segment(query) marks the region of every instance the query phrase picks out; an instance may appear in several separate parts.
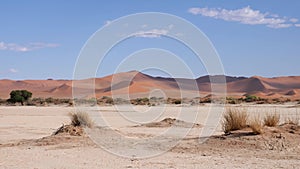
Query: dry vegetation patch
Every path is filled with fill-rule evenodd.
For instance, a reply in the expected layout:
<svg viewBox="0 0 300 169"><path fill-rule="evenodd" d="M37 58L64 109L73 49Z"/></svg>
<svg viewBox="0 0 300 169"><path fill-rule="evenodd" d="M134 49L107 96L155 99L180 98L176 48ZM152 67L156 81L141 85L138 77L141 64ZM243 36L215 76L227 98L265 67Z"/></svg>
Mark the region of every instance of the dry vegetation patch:
<svg viewBox="0 0 300 169"><path fill-rule="evenodd" d="M287 124L291 124L299 126L297 125L299 125L300 117L298 116L294 116L296 117L288 117L285 119L285 123Z"/></svg>
<svg viewBox="0 0 300 169"><path fill-rule="evenodd" d="M242 109L238 109L228 108L225 113L224 115L224 119L222 124L223 130L226 134L231 132L231 131L243 129L243 128L247 127L247 123L248 117L246 110Z"/></svg>
<svg viewBox="0 0 300 169"><path fill-rule="evenodd" d="M264 125L270 127L274 127L279 125L280 119L280 115L276 113L270 114L272 113L270 113L266 115L264 119Z"/></svg>
<svg viewBox="0 0 300 169"><path fill-rule="evenodd" d="M254 117L251 121L250 120L249 127L252 129L253 133L254 134L262 134L263 132L263 125L261 120L259 116Z"/></svg>
<svg viewBox="0 0 300 169"><path fill-rule="evenodd" d="M72 136L80 136L84 135L84 131L83 128L86 127L92 128L94 126L94 122L93 121L90 117L86 112L73 112L69 114L71 120L71 124L67 125L64 125L64 124L53 133L53 135L56 135L62 133L66 133Z"/></svg>
<svg viewBox="0 0 300 169"><path fill-rule="evenodd" d="M69 113L69 115L71 119L71 125L76 126L89 127L89 128L93 127L94 123L93 121L88 114L89 113L83 112L73 112Z"/></svg>
<svg viewBox="0 0 300 169"><path fill-rule="evenodd" d="M81 126L65 125L64 124L56 130L52 135L64 134L68 134L72 136L80 136L84 135L84 131L82 127Z"/></svg>
<svg viewBox="0 0 300 169"><path fill-rule="evenodd" d="M275 112L274 113L270 113L265 116L263 120L258 116L255 117L251 119L248 116L247 111L246 109L234 108L228 108L225 113L222 125L224 133L227 134L232 134L232 131L241 130L248 128L252 129L252 134L262 134L265 126L271 127L275 127L279 125L280 117L280 115ZM295 124L294 122L298 120L293 119L293 124Z"/></svg>

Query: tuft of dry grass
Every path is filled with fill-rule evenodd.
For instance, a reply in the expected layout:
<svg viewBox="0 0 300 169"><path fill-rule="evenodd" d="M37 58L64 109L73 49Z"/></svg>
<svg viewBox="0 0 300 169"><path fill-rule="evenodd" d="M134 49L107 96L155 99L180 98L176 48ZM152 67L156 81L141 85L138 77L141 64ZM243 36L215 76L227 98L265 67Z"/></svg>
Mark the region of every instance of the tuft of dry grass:
<svg viewBox="0 0 300 169"><path fill-rule="evenodd" d="M69 115L71 119L71 125L74 126L78 126L89 127L89 128L93 127L94 123L93 121L88 114L89 113L83 112L72 112L70 113L69 114Z"/></svg>
<svg viewBox="0 0 300 169"><path fill-rule="evenodd" d="M239 130L244 128L247 127L247 123L248 117L246 110L242 109L232 108L228 108L225 113L224 115L224 119L222 125L222 126L224 133L230 133L230 131Z"/></svg>
<svg viewBox="0 0 300 169"><path fill-rule="evenodd" d="M300 116L298 108L297 107L295 114L291 115L290 116L285 118L285 122L286 124L290 124L299 126L300 122Z"/></svg>
<svg viewBox="0 0 300 169"><path fill-rule="evenodd" d="M275 113L276 114L272 114L270 113L266 115L264 119L264 125L270 127L274 127L278 125L279 125L280 119L280 115Z"/></svg>
<svg viewBox="0 0 300 169"><path fill-rule="evenodd" d="M285 123L288 124L290 124L297 125L298 127L300 119L297 115L296 117L289 117L285 119Z"/></svg>
<svg viewBox="0 0 300 169"><path fill-rule="evenodd" d="M263 125L259 116L254 117L251 121L250 120L249 127L252 129L253 133L254 134L262 134L263 132Z"/></svg>

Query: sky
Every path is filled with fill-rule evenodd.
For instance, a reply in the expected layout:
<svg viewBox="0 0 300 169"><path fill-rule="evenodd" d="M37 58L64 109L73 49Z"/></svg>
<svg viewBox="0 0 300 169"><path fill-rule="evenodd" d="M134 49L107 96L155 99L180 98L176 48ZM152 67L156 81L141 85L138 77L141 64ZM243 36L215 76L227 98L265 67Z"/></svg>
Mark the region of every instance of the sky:
<svg viewBox="0 0 300 169"><path fill-rule="evenodd" d="M47 0L43 1L35 0L20 1L16 0L0 0L0 79L72 79L79 54L90 37L97 31L104 27L108 27L117 19L129 15L146 12L156 12L170 14L181 18L194 25L206 36L214 47L218 54L226 75L237 76L261 76L268 77L300 75L300 1L296 0L233 0L229 1L221 0L195 0L191 1L181 0L153 0L149 1L143 0L120 0L100 1L94 0L86 1L72 0L74 1ZM175 40L168 37L168 33L173 29L173 25L163 28L146 28L152 25L145 20L144 28L141 27L140 34L117 44L108 52L96 71L95 76L100 77L115 73L119 65L130 56L134 56L145 62L155 59L167 65L176 64L171 59L165 59L175 56L190 69L195 77L208 74L205 64L198 61L196 55L189 48ZM150 69L141 71L156 76L172 76L167 71ZM174 66L170 66L170 72L180 72L181 68ZM150 53L144 52L149 49L162 49ZM128 70L135 68L131 65ZM173 76L180 76L180 73L176 74ZM182 36L186 33L183 29ZM97 44L100 48L102 44Z"/></svg>

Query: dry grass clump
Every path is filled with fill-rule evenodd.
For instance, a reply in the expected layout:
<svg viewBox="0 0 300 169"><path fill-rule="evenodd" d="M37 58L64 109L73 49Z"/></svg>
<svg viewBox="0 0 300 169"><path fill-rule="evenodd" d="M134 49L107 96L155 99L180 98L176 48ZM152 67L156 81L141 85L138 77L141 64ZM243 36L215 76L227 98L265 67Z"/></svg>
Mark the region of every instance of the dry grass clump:
<svg viewBox="0 0 300 169"><path fill-rule="evenodd" d="M290 115L290 116L285 118L285 124L290 124L294 125L299 126L300 122L300 116L298 108L296 110L296 114L292 115Z"/></svg>
<svg viewBox="0 0 300 169"><path fill-rule="evenodd" d="M249 120L247 112L245 109L235 108L227 108L224 117L222 125L224 133L227 134L232 134L232 131L239 130L244 130L242 131L237 131L238 134L238 132L242 132L249 131L245 128L251 129L252 130L252 134L260 134L264 133L264 126L273 127L278 127L280 122L280 118L281 118L279 114L275 112L272 112L268 114L262 119L258 115ZM298 110L296 110L296 115L291 115L285 119L285 124L290 125L294 128L300 127L300 115L298 114Z"/></svg>
<svg viewBox="0 0 300 169"><path fill-rule="evenodd" d="M236 109L238 108L232 109L234 108L228 108L225 113L224 116L223 126L223 131L226 133L230 133L230 131L239 130L244 128L247 127L247 123L248 117L246 110L242 109Z"/></svg>
<svg viewBox="0 0 300 169"><path fill-rule="evenodd" d="M225 134L229 134L231 131L240 130L244 129L248 127L251 128L253 134L262 134L263 132L263 125L262 121L258 115L251 120L250 121L246 110L245 109L233 108L228 108L225 113L224 115L223 126L223 130Z"/></svg>
<svg viewBox="0 0 300 169"><path fill-rule="evenodd" d="M280 115L275 113L276 114L267 114L264 119L264 125L270 127L274 127L279 125L280 117Z"/></svg>
<svg viewBox="0 0 300 169"><path fill-rule="evenodd" d="M83 112L72 112L70 113L69 114L69 115L71 119L71 124L72 126L76 126L89 127L89 128L93 127L94 123L93 121L88 114L89 113Z"/></svg>
<svg viewBox="0 0 300 169"><path fill-rule="evenodd" d="M262 134L263 132L263 125L260 118L258 117L260 116L257 116L253 118L250 122L249 126L252 130L254 135L255 134Z"/></svg>
<svg viewBox="0 0 300 169"><path fill-rule="evenodd" d="M297 115L297 117L289 117L285 119L285 123L288 124L297 125L298 127L300 119Z"/></svg>

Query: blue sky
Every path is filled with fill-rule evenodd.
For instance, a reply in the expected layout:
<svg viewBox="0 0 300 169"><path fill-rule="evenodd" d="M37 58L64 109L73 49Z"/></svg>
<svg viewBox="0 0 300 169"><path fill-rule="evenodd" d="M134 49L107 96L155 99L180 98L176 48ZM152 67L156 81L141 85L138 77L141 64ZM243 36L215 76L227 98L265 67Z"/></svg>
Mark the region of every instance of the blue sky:
<svg viewBox="0 0 300 169"><path fill-rule="evenodd" d="M271 0L267 1L255 0L233 0L229 1L221 0L197 0L191 1L159 0L145 1L139 0L81 1L77 0L71 1L65 1L51 0L47 1L29 0L25 1L11 0L1 0L0 5L0 59L0 79L45 79L49 78L60 79L72 79L75 63L81 49L90 36L104 25L118 18L131 14L145 12L159 12L172 14L185 19L199 28L210 40L218 52L227 75L242 76L252 76L256 75L268 77L298 75L300 74L300 0ZM149 38L145 37L128 40L116 47L109 53L104 61L104 66L98 69L97 77L113 73L117 65L127 56L136 51L148 48L160 48L170 51L178 56L187 63L196 76L206 75L206 71L203 65L195 63L191 58L192 53L177 43L165 38ZM166 75L161 72L149 71L152 75Z"/></svg>

